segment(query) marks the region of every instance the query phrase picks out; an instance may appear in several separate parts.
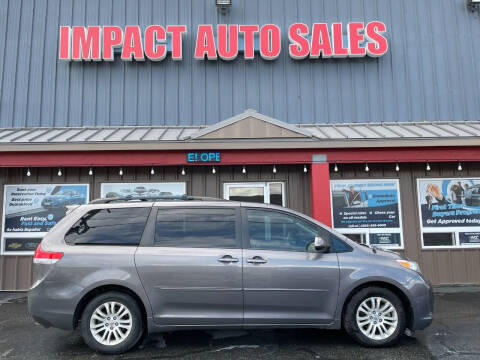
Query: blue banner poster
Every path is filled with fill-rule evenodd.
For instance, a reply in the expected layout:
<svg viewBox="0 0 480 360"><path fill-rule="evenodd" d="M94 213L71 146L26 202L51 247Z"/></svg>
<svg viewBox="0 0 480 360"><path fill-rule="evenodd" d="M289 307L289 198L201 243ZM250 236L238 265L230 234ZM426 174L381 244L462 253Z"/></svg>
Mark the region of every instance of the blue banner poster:
<svg viewBox="0 0 480 360"><path fill-rule="evenodd" d="M333 227L337 229L368 228L400 228L399 197L398 180L372 180L331 180L331 187L332 211Z"/></svg>
<svg viewBox="0 0 480 360"><path fill-rule="evenodd" d="M480 179L456 178L443 179L418 179L418 196L420 215L423 229L448 228L453 231L460 228L464 231L469 227L473 231L477 231L480 224ZM461 240L467 243L472 242L467 240Z"/></svg>
<svg viewBox="0 0 480 360"><path fill-rule="evenodd" d="M20 185L5 185L4 190L3 217L2 240L2 252L6 254L24 253L25 252L30 253L34 250L45 234L57 224L66 214L67 206L87 204L88 200L89 189L88 184L32 184L30 185L22 184Z"/></svg>

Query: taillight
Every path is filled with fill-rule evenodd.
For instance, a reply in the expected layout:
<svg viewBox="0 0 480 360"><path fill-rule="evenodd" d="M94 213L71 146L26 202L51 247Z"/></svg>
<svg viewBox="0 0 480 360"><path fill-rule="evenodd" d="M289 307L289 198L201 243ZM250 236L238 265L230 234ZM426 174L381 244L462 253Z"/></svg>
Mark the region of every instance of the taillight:
<svg viewBox="0 0 480 360"><path fill-rule="evenodd" d="M62 258L64 254L61 252L51 252L42 250L41 245L40 243L35 251L33 259L33 263L38 264L54 264Z"/></svg>

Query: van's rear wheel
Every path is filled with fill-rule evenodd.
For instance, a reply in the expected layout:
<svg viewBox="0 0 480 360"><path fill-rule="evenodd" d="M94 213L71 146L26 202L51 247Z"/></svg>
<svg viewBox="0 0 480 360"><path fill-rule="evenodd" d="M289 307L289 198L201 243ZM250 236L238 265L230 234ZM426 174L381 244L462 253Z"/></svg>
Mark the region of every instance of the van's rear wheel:
<svg viewBox="0 0 480 360"><path fill-rule="evenodd" d="M366 346L373 347L390 346L397 342L404 333L406 325L406 319L404 307L399 297L389 290L381 287L369 287L361 290L355 294L347 305L344 318L344 328L351 337L361 344Z"/></svg>
<svg viewBox="0 0 480 360"><path fill-rule="evenodd" d="M119 292L111 291L99 295L90 301L83 312L81 322L81 327L82 335L87 345L94 350L106 354L119 354L127 351L137 344L143 333L143 324L141 311L136 301L129 295Z"/></svg>

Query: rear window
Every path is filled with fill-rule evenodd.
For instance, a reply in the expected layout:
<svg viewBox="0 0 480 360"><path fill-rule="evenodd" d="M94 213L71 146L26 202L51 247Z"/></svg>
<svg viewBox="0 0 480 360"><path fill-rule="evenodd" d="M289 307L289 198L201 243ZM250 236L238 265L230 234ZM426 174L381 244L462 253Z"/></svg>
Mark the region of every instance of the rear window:
<svg viewBox="0 0 480 360"><path fill-rule="evenodd" d="M204 248L236 248L236 213L235 209L223 209L198 208L194 209L162 209L158 211L156 224L154 245L164 247L181 247Z"/></svg>
<svg viewBox="0 0 480 360"><path fill-rule="evenodd" d="M75 245L138 245L139 243L151 208L147 207L137 208L130 208L99 209L90 211L74 224L65 237L66 244Z"/></svg>

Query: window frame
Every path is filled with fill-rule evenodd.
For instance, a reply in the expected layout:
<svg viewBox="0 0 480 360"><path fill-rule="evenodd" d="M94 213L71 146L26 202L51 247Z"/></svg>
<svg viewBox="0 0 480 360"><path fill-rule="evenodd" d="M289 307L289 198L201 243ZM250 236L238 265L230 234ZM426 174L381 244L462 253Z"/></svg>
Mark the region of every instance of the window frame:
<svg viewBox="0 0 480 360"><path fill-rule="evenodd" d="M247 182L227 182L223 183L223 198L230 201L229 190L232 187L263 187L264 191L264 204L270 204L270 184L280 184L282 189L282 206L285 207L286 205L286 192L285 194L286 182L284 181L254 181L250 182L246 181Z"/></svg>
<svg viewBox="0 0 480 360"><path fill-rule="evenodd" d="M192 249L223 249L227 250L238 249L242 249L241 232L242 228L241 220L240 207L236 206L154 206L151 212L145 228L144 235L139 246L145 247L160 248ZM174 210L209 209L222 210L227 209L231 209L235 211L235 247L230 248L202 247L166 246L155 246L155 234L158 212L161 210L168 210Z"/></svg>
<svg viewBox="0 0 480 360"><path fill-rule="evenodd" d="M350 178L339 178L330 180L330 184L331 188L330 193L330 209L332 220L332 228L336 231L342 234L365 234L365 245L370 246L370 234L388 233L400 235L400 246L388 244L383 245L379 244L372 244L380 249L395 251L401 251L405 250L405 245L403 225L403 219L402 196L400 186L400 179L396 178L360 178L356 179ZM337 181L362 181L366 182L371 181L392 181L396 183L398 202L399 228L363 227L341 228L336 228L333 220L334 216L333 184Z"/></svg>
<svg viewBox="0 0 480 360"><path fill-rule="evenodd" d="M290 216L303 221L315 228L318 229L329 232L334 236L338 238L338 240L346 244L350 248L349 252L353 251L353 248L349 244L327 229L303 217L288 211L283 211L279 209L275 209L266 207L261 207L243 206L241 207L242 229L242 248L246 250L270 251L285 252L301 253L312 254L321 252L310 252L306 250L296 250L276 249L272 249L252 248L250 245L249 231L248 224L248 210L253 210L274 212L279 213L283 215ZM327 253L337 253L339 252L331 250Z"/></svg>
<svg viewBox="0 0 480 360"><path fill-rule="evenodd" d="M463 227L459 226L431 227L424 227L422 221L422 212L420 195L419 190L421 181L441 181L449 179L454 180L465 180L478 179L479 177L471 176L473 177L466 177L462 176L456 177L417 177L415 184L415 200L417 209L418 223L419 224L418 228L421 244L421 250L451 250L458 249L462 250L467 249L480 249L480 243L476 244L460 244L460 233L478 232L478 226L473 225ZM454 245L447 245L425 246L424 239L424 233L451 233L454 237Z"/></svg>

